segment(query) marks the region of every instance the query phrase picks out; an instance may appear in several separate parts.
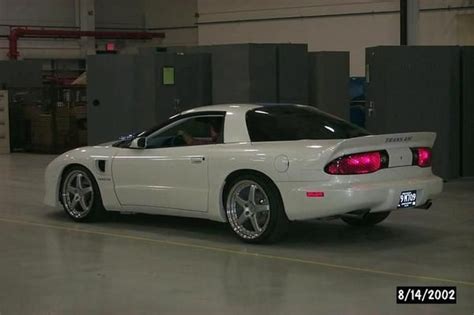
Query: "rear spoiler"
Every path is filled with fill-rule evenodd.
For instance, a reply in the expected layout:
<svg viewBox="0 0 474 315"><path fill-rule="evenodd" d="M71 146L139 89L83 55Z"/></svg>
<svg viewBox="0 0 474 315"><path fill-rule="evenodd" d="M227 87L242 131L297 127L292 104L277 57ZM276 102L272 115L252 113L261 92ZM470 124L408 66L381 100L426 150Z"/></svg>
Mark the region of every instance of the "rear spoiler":
<svg viewBox="0 0 474 315"><path fill-rule="evenodd" d="M413 132L409 133L401 133L391 134L373 135L351 138L343 140L334 148L334 152L338 155L343 155L352 153L374 151L384 149L408 147L433 147L436 137L436 133L432 132Z"/></svg>

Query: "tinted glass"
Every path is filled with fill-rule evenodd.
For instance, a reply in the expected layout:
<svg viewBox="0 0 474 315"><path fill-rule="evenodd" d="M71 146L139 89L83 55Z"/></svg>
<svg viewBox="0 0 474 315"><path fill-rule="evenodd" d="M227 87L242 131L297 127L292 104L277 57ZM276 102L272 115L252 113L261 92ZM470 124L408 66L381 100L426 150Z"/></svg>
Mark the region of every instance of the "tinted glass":
<svg viewBox="0 0 474 315"><path fill-rule="evenodd" d="M222 116L199 116L190 118L184 119L175 125L165 129L155 134L150 135L147 139L147 148L156 148L193 145L217 144L222 142L222 130L224 119Z"/></svg>
<svg viewBox="0 0 474 315"><path fill-rule="evenodd" d="M250 137L252 142L265 141L285 141L309 139L343 139L362 136L369 135L368 131L345 121L334 116L327 114L312 107L297 105L277 105L262 107L248 112L246 118L247 125Z"/></svg>
<svg viewBox="0 0 474 315"><path fill-rule="evenodd" d="M195 113L175 115L171 117L166 121L156 126L145 131L134 133L117 142L112 145L116 147L128 148L134 138L139 137L146 137L148 138L153 135L158 131L163 129L163 132L170 129L166 127L173 125L177 122L180 121L184 122L187 118L194 117L201 117L208 116L217 117L221 117L220 121L223 127L225 112L221 111L203 111L196 115ZM219 140L222 142L222 131L221 136ZM154 147L160 147L155 144ZM154 144L151 141L150 144ZM217 125L219 123L214 123Z"/></svg>

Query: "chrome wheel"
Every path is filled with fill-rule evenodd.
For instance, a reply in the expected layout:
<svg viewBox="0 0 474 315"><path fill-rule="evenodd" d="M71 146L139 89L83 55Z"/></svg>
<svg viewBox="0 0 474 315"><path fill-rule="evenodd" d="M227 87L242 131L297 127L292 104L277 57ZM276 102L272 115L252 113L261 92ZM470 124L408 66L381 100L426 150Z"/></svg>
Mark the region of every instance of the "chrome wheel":
<svg viewBox="0 0 474 315"><path fill-rule="evenodd" d="M94 200L94 193L91 180L86 172L79 170L74 170L68 174L66 178L63 182L62 191L62 198L63 204L67 212L74 218L83 218L88 215L92 208Z"/></svg>
<svg viewBox="0 0 474 315"><path fill-rule="evenodd" d="M229 192L226 204L227 217L232 228L240 237L247 239L254 239L262 235L266 230L270 220L270 203L267 195L261 186L252 180L243 180L236 183Z"/></svg>

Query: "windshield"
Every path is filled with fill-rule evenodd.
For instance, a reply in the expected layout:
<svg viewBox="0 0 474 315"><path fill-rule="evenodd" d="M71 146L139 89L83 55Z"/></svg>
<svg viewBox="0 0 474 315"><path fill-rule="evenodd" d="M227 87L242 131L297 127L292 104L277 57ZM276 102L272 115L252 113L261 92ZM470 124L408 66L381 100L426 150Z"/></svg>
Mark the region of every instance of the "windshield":
<svg viewBox="0 0 474 315"><path fill-rule="evenodd" d="M369 135L370 133L366 130L350 123L309 106L297 105L276 105L274 106L266 106L249 111L246 115L246 122L250 138L252 142L274 141L285 141L309 139L343 139Z"/></svg>

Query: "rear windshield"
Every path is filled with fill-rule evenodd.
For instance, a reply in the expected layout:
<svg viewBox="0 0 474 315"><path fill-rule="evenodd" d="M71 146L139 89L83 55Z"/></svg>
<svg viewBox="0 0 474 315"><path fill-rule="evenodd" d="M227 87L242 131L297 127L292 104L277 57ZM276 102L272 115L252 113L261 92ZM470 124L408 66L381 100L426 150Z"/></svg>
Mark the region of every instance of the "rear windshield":
<svg viewBox="0 0 474 315"><path fill-rule="evenodd" d="M309 106L297 105L275 105L258 108L247 112L246 117L247 126L250 138L252 142L267 141L285 141L309 139L343 139L369 135L370 133L364 129Z"/></svg>

